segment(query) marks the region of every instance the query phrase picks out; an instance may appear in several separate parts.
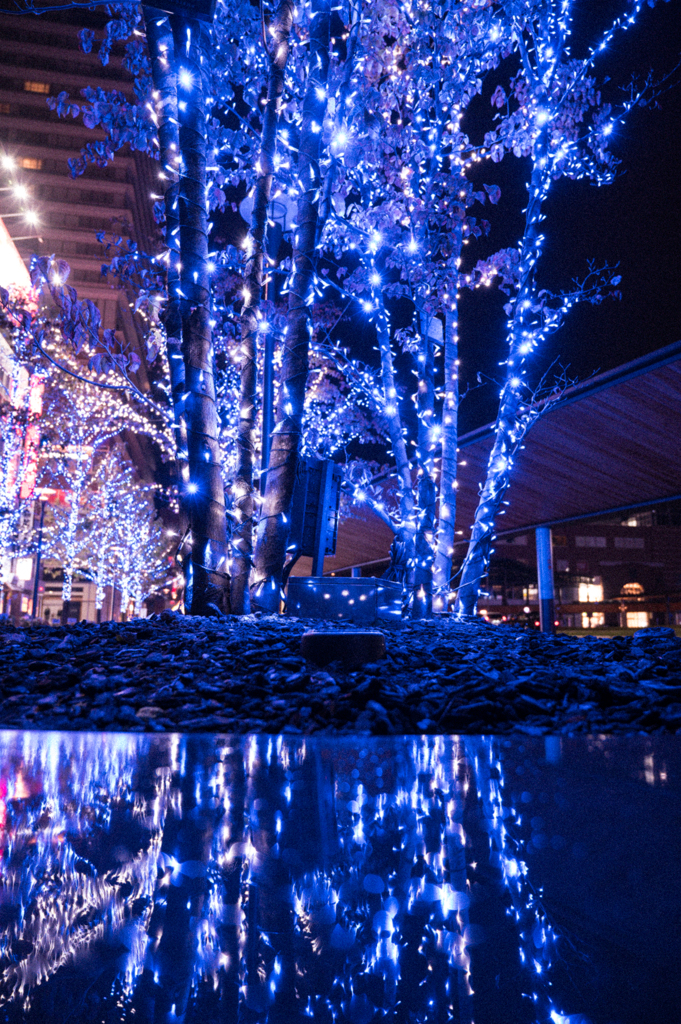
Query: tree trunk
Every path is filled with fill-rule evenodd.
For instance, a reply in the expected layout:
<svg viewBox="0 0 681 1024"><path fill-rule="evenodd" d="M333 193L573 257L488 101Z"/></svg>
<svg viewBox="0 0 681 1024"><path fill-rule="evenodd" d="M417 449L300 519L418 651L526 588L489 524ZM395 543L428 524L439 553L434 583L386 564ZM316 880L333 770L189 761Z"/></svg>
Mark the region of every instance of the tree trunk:
<svg viewBox="0 0 681 1024"><path fill-rule="evenodd" d="M81 502L86 483L87 469L85 462L84 446L81 441L78 445L74 481L74 485L71 492L71 500L67 524L65 543L64 578L62 589L62 599L64 603L70 602L72 595L72 588L76 557L76 536L80 518Z"/></svg>
<svg viewBox="0 0 681 1024"><path fill-rule="evenodd" d="M210 48L209 29L203 22L172 16L178 83L179 144L181 157L179 193L180 251L181 255L180 304L186 387L186 417L188 446L191 543L191 614L206 614L211 603L223 608L227 604L226 543L225 507L215 399L214 362L210 323L210 287L208 267L208 232L206 202L206 139L205 86Z"/></svg>
<svg viewBox="0 0 681 1024"><path fill-rule="evenodd" d="M349 30L344 67L343 79L337 95L336 122L342 125L352 107L348 102L352 94L352 77L355 69L358 46L359 30L361 22L361 2L354 11L354 20ZM316 233L316 243L320 243L323 230L331 212L333 187L335 183L337 170L342 158L334 155L326 174L318 211L318 219Z"/></svg>
<svg viewBox="0 0 681 1024"><path fill-rule="evenodd" d="M413 485L411 472L398 404L398 398L394 376L394 368L390 333L382 295L380 296L381 307L377 323L377 330L381 363L381 379L384 401L384 413L387 423L400 491L399 491L401 526L411 528L412 536L415 531Z"/></svg>
<svg viewBox="0 0 681 1024"><path fill-rule="evenodd" d="M185 412L185 369L182 348L182 322L180 304L180 271L179 174L179 138L175 46L168 15L161 11L143 6L153 82L159 95L157 107L159 117L158 132L165 215L165 240L167 248L166 277L167 300L162 317L166 335L166 349L173 415L173 429L177 475L180 541L177 552L185 582L185 598L191 593L191 569L188 548L183 542L190 526L188 445Z"/></svg>
<svg viewBox="0 0 681 1024"><path fill-rule="evenodd" d="M429 333L431 317L426 320L426 330L422 337L419 355L419 379L417 399L418 431L418 496L419 514L415 542L415 563L412 618L430 618L432 613L433 563L433 537L435 526L436 491L434 479L434 440L432 434L434 415L434 345Z"/></svg>
<svg viewBox="0 0 681 1024"><path fill-rule="evenodd" d="M523 402L521 392L522 366L527 357L526 342L531 316L532 284L536 262L540 254L541 241L537 230L543 195L543 183L542 157L546 150L545 135L535 145L534 163L529 190L530 195L526 215L525 229L520 249L520 264L524 269L513 308L513 316L509 331L509 353L505 379L496 420L493 446L488 460L486 476L476 510L469 544L462 568L455 609L457 617L464 618L475 614L481 579L487 574L496 519L509 484L515 454L524 432L519 416Z"/></svg>
<svg viewBox="0 0 681 1024"><path fill-rule="evenodd" d="M391 564L385 577L400 583L403 587L405 608L407 603L406 595L411 594L413 588L415 555L414 540L416 525L414 511L414 498L412 477L399 408L397 390L395 386L393 358L389 326L382 292L379 296L379 314L377 318L377 334L381 363L381 381L384 404L383 412L387 422L392 451L395 460L399 491L400 520L390 550Z"/></svg>
<svg viewBox="0 0 681 1024"><path fill-rule="evenodd" d="M458 347L458 329L455 310L446 314L444 333L444 369L445 391L441 427L441 466L439 490L439 509L436 554L434 564L434 583L437 610L447 611L452 568L452 560L455 535L459 388Z"/></svg>
<svg viewBox="0 0 681 1024"><path fill-rule="evenodd" d="M260 309L263 280L263 253L267 216L273 182L277 123L284 84L284 74L289 52L289 38L294 12L294 0L280 0L272 25L272 33L267 102L264 110L258 176L256 180L249 238L250 247L245 270L245 297L241 317L241 358L240 413L237 443L237 466L234 490L237 523L232 537L231 586L231 611L235 614L248 614L250 610L249 578L251 569L254 507L253 484L253 459L255 444L257 366L257 338L261 316Z"/></svg>
<svg viewBox="0 0 681 1024"><path fill-rule="evenodd" d="M293 249L293 274L289 295L288 325L284 342L281 378L263 508L257 536L253 598L258 607L269 612L278 612L289 531L290 510L298 459L308 366L308 352L311 326L310 321L315 265L315 242L321 177L319 163L322 125L326 109L326 92L329 64L330 30L330 0L312 0L308 83L304 102L299 151L298 178L301 189L297 211L298 226Z"/></svg>
<svg viewBox="0 0 681 1024"><path fill-rule="evenodd" d="M160 852L174 864L173 878L166 890L166 902L161 932L154 957L157 978L154 1017L155 1024L164 1024L169 1019L184 1020L196 971L198 951L197 933L206 914L205 908L210 896L208 872L215 829L219 818L210 777L210 769L216 758L214 741L208 737L190 736L185 739L186 769L180 780L178 800L168 805Z"/></svg>
<svg viewBox="0 0 681 1024"><path fill-rule="evenodd" d="M154 87L159 94L157 103L160 162L163 186L165 218L165 240L168 251L166 278L167 298L163 318L167 341L167 352L173 411L180 512L180 536L184 535L189 523L189 511L187 505L189 477L186 422L184 415L185 373L182 351L182 322L180 304L180 243L178 162L180 153L179 142L175 48L169 16L162 11L143 6Z"/></svg>

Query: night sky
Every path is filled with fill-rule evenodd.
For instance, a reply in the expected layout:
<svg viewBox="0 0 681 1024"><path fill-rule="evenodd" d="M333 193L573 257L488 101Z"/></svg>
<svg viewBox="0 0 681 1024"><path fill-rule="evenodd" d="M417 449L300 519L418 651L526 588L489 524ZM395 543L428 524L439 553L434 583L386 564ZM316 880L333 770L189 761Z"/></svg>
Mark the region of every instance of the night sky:
<svg viewBox="0 0 681 1024"><path fill-rule="evenodd" d="M679 282L679 243L681 239L681 177L680 163L681 85L660 97L660 109L637 109L613 137L612 151L621 159L618 178L612 185L599 188L585 182L561 181L555 184L545 208L547 245L538 273L541 285L556 290L569 287L572 278L585 276L588 260L620 264L622 300L574 307L561 331L549 338L543 354L542 369L558 358L571 378L584 379L595 372L607 370L681 339L681 286ZM681 58L681 4L677 0L646 9L630 32L618 35L596 66L599 80L611 76L603 91L615 104L621 85L652 70L658 78L672 70ZM499 362L505 357L505 296L463 292L460 308L462 383L474 383L478 372L500 380ZM501 184L503 196L498 208L487 207L492 230L487 240L469 245L472 262L504 246L516 245L521 235L528 162L507 156L500 165L486 164L479 180ZM573 56L583 56L588 42L597 40L612 15L623 8L622 0L584 0L576 6ZM461 406L460 430L464 433L494 419L497 389L489 384L470 393ZM490 96L499 81L509 78L501 67L499 77L489 78L482 96L471 107L471 116L488 118Z"/></svg>

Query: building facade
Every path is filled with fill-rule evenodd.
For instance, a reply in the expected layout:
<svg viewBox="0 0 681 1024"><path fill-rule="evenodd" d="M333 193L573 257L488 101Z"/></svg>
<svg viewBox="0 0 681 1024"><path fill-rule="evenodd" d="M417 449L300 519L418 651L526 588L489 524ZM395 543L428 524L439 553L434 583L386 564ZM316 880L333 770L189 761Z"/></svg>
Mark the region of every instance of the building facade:
<svg viewBox="0 0 681 1024"><path fill-rule="evenodd" d="M87 87L115 89L133 101L132 76L123 68L122 46L114 46L108 65L103 66L95 52L84 54L77 35L82 26L100 30L107 18L103 13L84 10L66 11L39 16L2 14L2 45L0 49L0 186L0 218L26 267L34 254L57 256L70 265L69 284L77 289L79 298L92 300L102 313L102 328L115 330L117 337L141 358L136 383L143 390L149 390L142 334L137 328L128 295L102 273L102 266L111 256L96 236L99 231L134 240L144 252L157 252L163 241L153 216L153 193L159 165L147 155L122 150L108 167L88 166L83 176L72 177L68 166L88 143L105 138L103 131L86 129L80 117L60 118L46 101L66 91L73 103L82 102L81 90ZM36 558L33 551L42 500L52 500L49 494L41 492L23 509L19 549L2 552L2 611L18 619L33 612ZM75 579L70 602L62 602L61 566L49 560L42 563L36 596L36 615L50 622L97 618L94 585L82 575ZM126 433L126 445L142 479L151 480L155 471L155 456L148 443ZM0 387L7 384L10 350L0 333ZM101 615L109 619L117 605L113 594L107 592ZM21 214L22 208L36 215L34 224ZM17 188L25 198L17 202Z"/></svg>
<svg viewBox="0 0 681 1024"><path fill-rule="evenodd" d="M556 623L563 628L641 628L651 625L681 625L681 503L672 503L599 519L576 521L555 526L552 531ZM523 621L534 623L538 617L537 564L534 533L530 531L496 539L487 591L479 605L480 611L492 621Z"/></svg>
<svg viewBox="0 0 681 1024"><path fill-rule="evenodd" d="M133 101L132 78L123 66L121 53L115 49L106 67L102 65L96 53L83 53L78 38L78 26L100 27L105 16L83 10L38 16L2 16L2 46L0 50L0 144L2 155L14 162L17 177L25 187L38 220L33 228L14 216L7 224L26 263L33 253L63 257L71 267L70 283L77 289L79 297L93 300L101 310L104 328L116 329L138 351L139 345L127 297L102 276L102 264L107 261L105 246L97 241L96 233L105 230L134 239L145 252L160 240L153 216L151 195L158 172L156 163L144 154L122 151L108 167L88 166L83 176L71 177L68 161L79 156L83 146L105 137L103 131L86 129L81 118L61 118L47 106L47 99L66 91L74 103L82 102L81 90L89 86L117 90ZM0 192L0 216L8 210L6 198Z"/></svg>

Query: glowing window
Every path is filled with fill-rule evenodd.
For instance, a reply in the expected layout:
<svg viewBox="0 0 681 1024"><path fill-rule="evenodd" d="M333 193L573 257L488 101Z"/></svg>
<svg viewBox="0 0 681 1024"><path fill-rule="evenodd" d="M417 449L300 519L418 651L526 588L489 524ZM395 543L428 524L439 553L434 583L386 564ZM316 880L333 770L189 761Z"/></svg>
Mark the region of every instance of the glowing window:
<svg viewBox="0 0 681 1024"><path fill-rule="evenodd" d="M629 628L646 628L649 624L649 612L637 611L635 612L626 612L626 626Z"/></svg>
<svg viewBox="0 0 681 1024"><path fill-rule="evenodd" d="M588 548L606 548L606 538L603 536L576 536L575 543L577 547Z"/></svg>
<svg viewBox="0 0 681 1024"><path fill-rule="evenodd" d="M626 583L621 589L621 595L641 595L645 592L643 587L640 583L634 582Z"/></svg>
<svg viewBox="0 0 681 1024"><path fill-rule="evenodd" d="M16 575L20 580L25 581L31 580L33 573L33 559L29 557L19 557L16 562Z"/></svg>
<svg viewBox="0 0 681 1024"><path fill-rule="evenodd" d="M24 80L24 91L46 95L50 93L50 84L42 82L29 80Z"/></svg>
<svg viewBox="0 0 681 1024"><path fill-rule="evenodd" d="M578 602L583 603L603 602L603 588L602 584L590 583L580 583L578 587Z"/></svg>
<svg viewBox="0 0 681 1024"><path fill-rule="evenodd" d="M17 163L21 168L31 170L41 170L43 166L43 160L39 158L24 157L18 159Z"/></svg>
<svg viewBox="0 0 681 1024"><path fill-rule="evenodd" d="M595 612L590 614L584 612L582 615L582 628L594 628L604 626L605 622L605 618L604 613Z"/></svg>

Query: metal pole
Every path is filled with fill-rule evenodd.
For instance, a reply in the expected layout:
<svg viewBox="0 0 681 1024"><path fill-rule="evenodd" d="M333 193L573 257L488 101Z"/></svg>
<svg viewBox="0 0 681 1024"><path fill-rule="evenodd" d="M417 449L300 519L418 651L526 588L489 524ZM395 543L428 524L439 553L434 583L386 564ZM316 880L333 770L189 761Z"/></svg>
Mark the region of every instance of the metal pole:
<svg viewBox="0 0 681 1024"><path fill-rule="evenodd" d="M38 537L38 542L36 555L35 576L33 592L32 613L32 617L36 619L38 605L41 559L43 532L44 516L46 503L43 499L41 502L41 512Z"/></svg>
<svg viewBox="0 0 681 1024"><path fill-rule="evenodd" d="M321 473L319 497L319 503L317 507L317 518L315 534L315 551L313 556L312 577L323 576L323 566L328 534L328 515L333 469L333 465L330 460L323 460L321 464Z"/></svg>
<svg viewBox="0 0 681 1024"><path fill-rule="evenodd" d="M536 537L537 566L538 572L538 589L540 620L540 627L542 632L555 633L554 618L554 589L552 551L552 535L550 527L537 527L535 531Z"/></svg>

